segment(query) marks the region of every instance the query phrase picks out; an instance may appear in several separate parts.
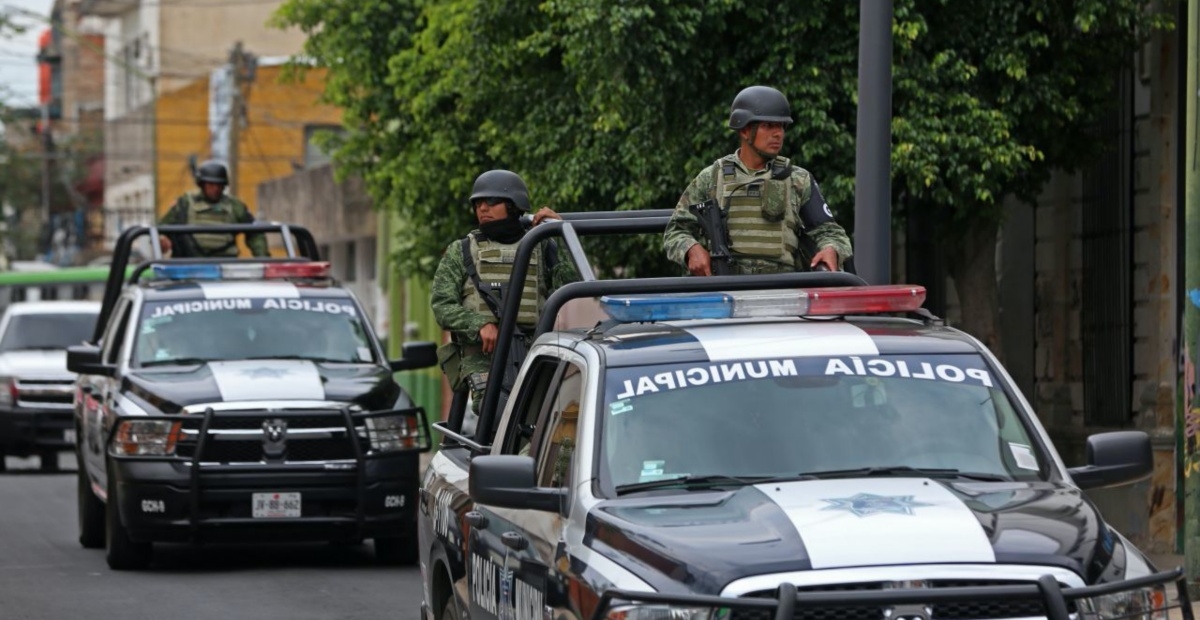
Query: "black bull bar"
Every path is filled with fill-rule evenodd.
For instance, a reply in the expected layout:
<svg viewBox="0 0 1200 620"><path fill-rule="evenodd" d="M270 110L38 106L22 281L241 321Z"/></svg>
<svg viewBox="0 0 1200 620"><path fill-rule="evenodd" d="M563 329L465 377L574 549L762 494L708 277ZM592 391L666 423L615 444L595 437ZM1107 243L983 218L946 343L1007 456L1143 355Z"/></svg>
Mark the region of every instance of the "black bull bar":
<svg viewBox="0 0 1200 620"><path fill-rule="evenodd" d="M183 462L187 464L189 475L188 487L190 502L188 513L194 531L200 526L200 488L202 464L210 463L204 459L214 420L269 418L283 419L318 416L338 417L342 424L338 429L352 447L353 458L340 460L354 460L357 502L355 520L361 530L366 520L365 507L361 499L368 483L365 463L369 460L393 458L412 453L429 451L431 445L428 421L423 407L373 411L353 411L348 408L333 409L327 408L272 410L228 410L216 411L209 406L202 414L150 415L124 416L117 420L108 433L105 444L106 452L110 458L129 461ZM184 434L194 436L190 457L176 454L138 454L118 453L113 442L126 426L147 421L157 421L181 424L173 444L177 450ZM411 434L409 445L386 451L370 451L364 448L364 441L369 447L374 432L367 424L368 419L403 417ZM307 465L303 462L281 462L276 463L280 471L294 471ZM255 462L254 472L270 474L270 464L264 467ZM239 462L220 464L235 469ZM190 439L181 443L192 443Z"/></svg>
<svg viewBox="0 0 1200 620"><path fill-rule="evenodd" d="M609 610L617 606L647 604L672 605L746 611L765 611L773 614L773 620L792 620L809 608L846 608L868 606L890 607L901 606L927 607L938 604L1002 601L1021 601L1040 604L1048 620L1110 620L1166 618L1170 612L1173 620L1194 620L1185 577L1181 568L1132 579L1083 587L1064 588L1049 574L1030 584L856 591L839 591L799 592L792 583L783 583L774 591L774 598L749 597L735 598L706 595L672 594L609 589L601 595L590 620L604 620ZM1166 591L1160 605L1155 601L1151 610L1138 609L1127 613L1102 615L1079 608L1078 601L1156 586L1175 586L1177 596L1172 601ZM902 620L912 620L913 616L907 613ZM1073 603L1077 610L1070 611ZM927 614L922 620L930 620Z"/></svg>

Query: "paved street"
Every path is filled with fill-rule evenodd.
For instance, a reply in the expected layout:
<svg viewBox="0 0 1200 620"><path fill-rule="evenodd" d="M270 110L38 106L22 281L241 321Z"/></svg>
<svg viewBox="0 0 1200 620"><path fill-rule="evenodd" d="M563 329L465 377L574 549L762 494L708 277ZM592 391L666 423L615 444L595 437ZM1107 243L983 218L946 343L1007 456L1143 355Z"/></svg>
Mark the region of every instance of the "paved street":
<svg viewBox="0 0 1200 620"><path fill-rule="evenodd" d="M374 563L372 546L344 547L320 544L238 547L228 546L194 547L178 545L156 546L156 561L148 572L112 573L105 563L103 550L85 550L77 543L74 460L64 454L62 474L38 473L38 459L7 459L9 473L0 475L0 616L5 620L39 620L84 618L157 619L352 619L381 618L417 620L421 594L417 569L381 567Z"/></svg>

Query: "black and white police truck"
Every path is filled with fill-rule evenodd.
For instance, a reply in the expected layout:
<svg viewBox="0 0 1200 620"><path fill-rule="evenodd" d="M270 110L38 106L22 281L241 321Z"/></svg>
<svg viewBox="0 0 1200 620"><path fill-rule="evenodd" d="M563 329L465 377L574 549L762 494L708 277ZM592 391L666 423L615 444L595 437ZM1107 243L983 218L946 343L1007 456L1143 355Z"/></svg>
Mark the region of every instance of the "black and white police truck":
<svg viewBox="0 0 1200 620"><path fill-rule="evenodd" d="M150 563L153 543L322 540L355 542L373 538L377 557L389 563L416 560L415 506L419 481L419 453L430 448L426 416L394 379L393 372L436 364L435 343L406 343L403 359L388 361L356 296L333 281L308 230L284 225L252 225L132 227L120 236L93 340L68 349L68 367L77 374L74 420L77 428L79 539L83 547L105 547L112 569L138 569ZM276 232L283 236L287 257L253 259L162 259L154 243L154 259L134 267L125 280L131 249L138 237L205 233Z"/></svg>
<svg viewBox="0 0 1200 620"><path fill-rule="evenodd" d="M982 620L1019 618L1166 619L1168 606L1191 619L1181 572L1157 572L1147 558L1108 524L1082 490L1144 479L1151 471L1150 443L1143 432L1112 432L1089 437L1087 465L1066 467L1031 408L1003 367L980 342L923 311L924 288L907 285L870 286L848 273L803 273L765 276L596 280L579 243L580 235L662 231L664 213L622 219L610 214L543 224L529 232L518 251L511 282L523 281L533 244L560 234L584 278L550 295L533 344L502 409L502 386L490 384L474 435L459 433L460 407L439 428L446 438L423 476L419 528L424 620L824 620ZM567 300L597 297L609 318L592 327L554 331L555 316ZM515 326L501 323L498 360Z"/></svg>

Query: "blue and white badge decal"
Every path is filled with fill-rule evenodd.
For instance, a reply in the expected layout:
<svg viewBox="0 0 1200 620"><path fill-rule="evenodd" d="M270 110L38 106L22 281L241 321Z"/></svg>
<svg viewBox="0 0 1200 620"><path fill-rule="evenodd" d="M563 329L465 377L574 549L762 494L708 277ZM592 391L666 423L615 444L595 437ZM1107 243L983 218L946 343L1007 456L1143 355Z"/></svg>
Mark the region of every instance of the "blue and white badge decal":
<svg viewBox="0 0 1200 620"><path fill-rule="evenodd" d="M821 500L830 504L822 510L833 510L843 510L860 517L866 517L878 514L890 514L913 515L913 508L932 506L932 504L915 501L912 495L892 496L877 495L872 493L859 493L850 497L825 499Z"/></svg>

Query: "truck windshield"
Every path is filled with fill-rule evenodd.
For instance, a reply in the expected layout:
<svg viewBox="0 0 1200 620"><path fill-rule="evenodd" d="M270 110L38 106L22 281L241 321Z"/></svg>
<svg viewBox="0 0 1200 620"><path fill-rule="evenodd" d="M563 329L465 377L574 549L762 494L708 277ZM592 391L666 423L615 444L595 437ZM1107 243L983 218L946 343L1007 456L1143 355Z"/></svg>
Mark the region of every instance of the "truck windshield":
<svg viewBox="0 0 1200 620"><path fill-rule="evenodd" d="M615 487L690 476L843 476L861 469L866 476L889 472L901 476L906 468L975 474L978 479L1043 480L1049 469L1046 458L983 359L976 354L936 355L822 357L674 364L610 369L606 374L601 457Z"/></svg>
<svg viewBox="0 0 1200 620"><path fill-rule="evenodd" d="M131 363L136 367L212 361L263 358L309 359L322 362L375 363L376 356L363 319L354 303L344 298L297 298L287 299L265 298L229 298L145 303L141 311Z"/></svg>
<svg viewBox="0 0 1200 620"><path fill-rule="evenodd" d="M23 350L64 350L69 346L82 343L91 338L97 318L97 313L50 313L46 314L18 314L12 316L0 344L0 352Z"/></svg>

